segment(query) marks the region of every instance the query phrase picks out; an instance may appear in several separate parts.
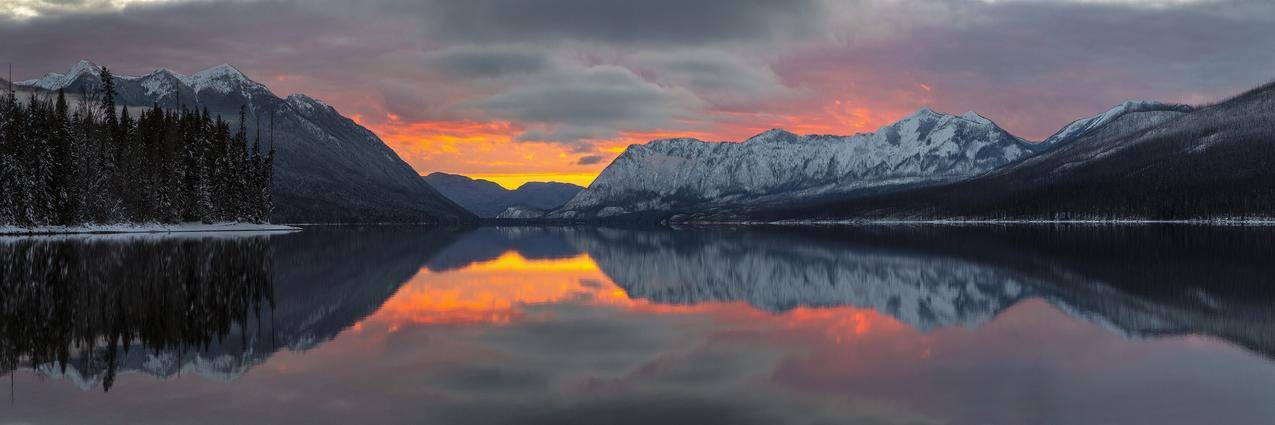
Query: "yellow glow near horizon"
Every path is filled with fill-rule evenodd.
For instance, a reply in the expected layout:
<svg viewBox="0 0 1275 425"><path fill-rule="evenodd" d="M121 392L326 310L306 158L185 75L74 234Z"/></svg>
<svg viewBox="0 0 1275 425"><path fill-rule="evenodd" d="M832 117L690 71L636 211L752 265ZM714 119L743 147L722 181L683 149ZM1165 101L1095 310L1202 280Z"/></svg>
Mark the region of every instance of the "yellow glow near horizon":
<svg viewBox="0 0 1275 425"><path fill-rule="evenodd" d="M507 189L513 190L528 182L558 182L575 184L584 187L588 187L597 176L597 173L531 173L509 174L489 174L479 173L477 174L468 174L467 176L474 179L479 179L491 181L498 184Z"/></svg>
<svg viewBox="0 0 1275 425"><path fill-rule="evenodd" d="M496 259L475 264L465 269L469 272L506 272L510 271L529 272L553 272L576 271L596 271L600 269L592 258L586 254L581 254L577 256L568 258L542 259L531 260L524 257L515 251L508 251Z"/></svg>

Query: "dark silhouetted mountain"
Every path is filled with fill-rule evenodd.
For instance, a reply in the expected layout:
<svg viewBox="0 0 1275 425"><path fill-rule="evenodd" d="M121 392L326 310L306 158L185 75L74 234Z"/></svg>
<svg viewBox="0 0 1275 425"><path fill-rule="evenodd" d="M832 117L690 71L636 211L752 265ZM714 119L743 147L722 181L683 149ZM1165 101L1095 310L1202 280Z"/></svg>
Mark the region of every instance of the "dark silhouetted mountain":
<svg viewBox="0 0 1275 425"><path fill-rule="evenodd" d="M508 190L496 183L486 180L470 178L466 176L435 172L424 177L425 181L448 198L477 215L488 218L496 217L510 207L528 207L541 210L549 210L561 207L584 188L572 184L552 182L528 182L513 190Z"/></svg>
<svg viewBox="0 0 1275 425"><path fill-rule="evenodd" d="M255 135L260 124L264 148L272 144L268 128L273 119L273 145L277 150L274 166L274 222L290 223L337 222L470 222L476 218L445 198L418 177L418 173L370 131L342 115L329 105L299 93L280 99L265 86L252 80L231 65L220 65L191 75L183 75L167 69L159 69L142 76L116 75L117 102L127 106L206 108L213 114L237 124L241 106L246 107L248 134ZM66 74L50 73L38 79L16 83L28 89L51 91L61 89L70 95L94 94L98 91L101 67L88 61L79 61Z"/></svg>

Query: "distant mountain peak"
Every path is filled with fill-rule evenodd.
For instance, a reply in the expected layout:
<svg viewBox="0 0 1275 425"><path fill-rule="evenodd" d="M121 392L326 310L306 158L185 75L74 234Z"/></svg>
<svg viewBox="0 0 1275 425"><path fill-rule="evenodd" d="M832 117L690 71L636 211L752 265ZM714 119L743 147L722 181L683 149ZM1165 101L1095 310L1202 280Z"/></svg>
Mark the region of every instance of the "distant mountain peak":
<svg viewBox="0 0 1275 425"><path fill-rule="evenodd" d="M964 119L982 124L993 124L993 122L985 117L972 110L968 111L960 117Z"/></svg>
<svg viewBox="0 0 1275 425"><path fill-rule="evenodd" d="M246 81L250 81L247 76L234 66L224 63L198 72L190 76L194 78L206 78L229 77Z"/></svg>
<svg viewBox="0 0 1275 425"><path fill-rule="evenodd" d="M196 91L201 91L205 89L211 89L221 93L230 93L239 89L250 87L258 87L264 89L265 87L255 82L249 78L237 68L228 64L221 64L195 73L182 80Z"/></svg>
<svg viewBox="0 0 1275 425"><path fill-rule="evenodd" d="M179 75L178 73L168 68L161 67L153 70L143 78L147 77L160 76L168 76L175 77Z"/></svg>
<svg viewBox="0 0 1275 425"><path fill-rule="evenodd" d="M135 76L115 74L117 78L130 81L136 80L153 81L146 87L148 94L163 95L170 91L178 90L178 87L152 82L159 78L169 78L176 79L196 92L206 89L211 89L224 94L247 88L258 88L266 91L265 86L253 81L234 66L227 64L221 64L187 76L166 68L158 68L143 76ZM47 90L58 90L71 85L83 75L100 76L103 67L89 60L79 60L65 74L49 73L38 79L28 80L14 83L21 86L35 87Z"/></svg>
<svg viewBox="0 0 1275 425"><path fill-rule="evenodd" d="M521 211L542 211L560 207L581 191L583 187L567 183L549 182L528 182L511 191L489 180L477 179L462 175L439 172L434 172L422 177L424 181L450 199L481 217L498 217L512 207L519 207ZM529 218L530 216L523 213L514 218Z"/></svg>
<svg viewBox="0 0 1275 425"><path fill-rule="evenodd" d="M1190 106L1178 104L1172 104L1155 101L1143 100L1128 100L1115 106L1100 114L1076 120L1064 127L1041 143L1047 144L1064 143L1083 135L1094 129L1098 128L1126 114L1151 111L1172 111L1187 112L1191 110Z"/></svg>
<svg viewBox="0 0 1275 425"><path fill-rule="evenodd" d="M746 140L745 143L770 142L795 142L799 140L799 136L794 133L781 129L775 128L758 134Z"/></svg>
<svg viewBox="0 0 1275 425"><path fill-rule="evenodd" d="M906 119L924 117L935 117L943 115L939 113L927 106L922 106L914 112L903 119Z"/></svg>
<svg viewBox="0 0 1275 425"><path fill-rule="evenodd" d="M100 75L102 67L91 61L82 59L76 62L66 75L72 77L87 73L94 75Z"/></svg>
<svg viewBox="0 0 1275 425"><path fill-rule="evenodd" d="M65 74L57 73L47 73L40 78L36 79L15 82L16 85L34 87L50 90L56 90L61 89L71 84L82 75L87 75L96 76L100 75L102 67L88 60L80 60L71 66Z"/></svg>

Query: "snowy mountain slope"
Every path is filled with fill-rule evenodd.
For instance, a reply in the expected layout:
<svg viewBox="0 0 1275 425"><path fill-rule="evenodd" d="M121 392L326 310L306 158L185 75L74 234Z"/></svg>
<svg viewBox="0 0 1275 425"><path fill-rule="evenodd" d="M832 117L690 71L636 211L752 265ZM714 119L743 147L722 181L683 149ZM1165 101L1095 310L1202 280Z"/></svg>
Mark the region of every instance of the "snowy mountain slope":
<svg viewBox="0 0 1275 425"><path fill-rule="evenodd" d="M511 207L522 207L534 210L550 210L560 207L584 189L577 185L553 182L528 182L513 190L508 190L493 182L480 179L473 179L466 176L436 172L423 177L425 181L445 196L470 211L481 217L495 217Z"/></svg>
<svg viewBox="0 0 1275 425"><path fill-rule="evenodd" d="M1159 102L1142 100L1138 101L1127 101L1100 114L1074 121L1065 126L1053 135L1044 140L1043 144L1049 146L1064 144L1083 136L1096 129L1103 127L1114 120L1127 114L1149 112L1163 112L1170 116L1174 112L1189 112L1192 108L1185 105L1167 104Z"/></svg>
<svg viewBox="0 0 1275 425"><path fill-rule="evenodd" d="M1011 135L990 121L972 112L959 116L941 114L924 107L913 114L874 133L845 136L809 135L801 136L780 130L770 130L740 143L711 143L693 139L666 139L629 147L587 189L549 216L567 218L601 217L645 211L689 210L736 205L752 205L858 191L968 179L1032 154L1040 147Z"/></svg>
<svg viewBox="0 0 1275 425"><path fill-rule="evenodd" d="M756 220L957 219L1072 220L1114 219L1127 220L1264 220L1275 216L1275 170L1268 165L1275 161L1275 84L1268 84L1216 104L1195 108L1168 105L1130 109L1107 119L1094 119L1105 123L1074 135L1040 154L967 181L891 193L818 200L806 203L746 212L747 219Z"/></svg>
<svg viewBox="0 0 1275 425"><path fill-rule="evenodd" d="M119 103L132 107L203 108L237 125L240 107L246 106L249 135L256 134L258 121L267 146L269 121L274 119L275 175L274 185L275 209L271 221L286 223L339 222L458 222L475 220L474 216L444 197L419 178L419 174L373 133L342 115L329 105L299 93L282 99L232 66L223 64L187 76L162 68L141 76L115 75ZM71 95L98 92L100 85L100 67L88 61L80 61L64 74L50 73L38 79L20 82L24 87L42 90L64 90Z"/></svg>

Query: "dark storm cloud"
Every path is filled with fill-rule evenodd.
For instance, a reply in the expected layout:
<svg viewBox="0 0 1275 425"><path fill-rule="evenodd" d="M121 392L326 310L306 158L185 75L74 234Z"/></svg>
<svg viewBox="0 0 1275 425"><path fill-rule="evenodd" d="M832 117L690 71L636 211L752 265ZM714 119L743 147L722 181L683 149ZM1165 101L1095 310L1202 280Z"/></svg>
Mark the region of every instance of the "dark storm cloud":
<svg viewBox="0 0 1275 425"><path fill-rule="evenodd" d="M1238 80L1256 80L1270 75L1275 56L1258 53L1270 50L1275 39L1275 2L1209 2L1172 8L1144 8L1114 5L1042 4L1009 4L986 8L988 24L911 34L906 41L926 46L923 55L912 55L905 64L915 69L948 74L976 74L998 81L1021 82L1081 71L1123 70L1162 79L1169 85L1232 84Z"/></svg>
<svg viewBox="0 0 1275 425"><path fill-rule="evenodd" d="M761 102L772 102L786 96L789 91L766 63L741 57L737 54L713 49L685 49L681 50L647 52L634 55L630 66L649 74L655 81L667 86L684 87L714 106L722 109L749 108Z"/></svg>
<svg viewBox="0 0 1275 425"><path fill-rule="evenodd" d="M426 65L448 76L462 78L494 78L545 71L552 66L549 53L543 50L523 47L499 45L500 46L467 46L437 50L426 55Z"/></svg>
<svg viewBox="0 0 1275 425"><path fill-rule="evenodd" d="M472 41L498 41L561 40L626 44L643 43L694 45L711 42L767 39L786 36L807 34L818 29L814 23L819 20L823 5L818 0L652 0L638 1L558 0L430 0L425 7L429 31L434 37Z"/></svg>
<svg viewBox="0 0 1275 425"><path fill-rule="evenodd" d="M919 99L898 95L922 83L936 88L929 101L947 111L979 110L1002 124L1038 137L1081 115L1092 114L1129 97L1203 102L1275 77L1275 56L1268 54L1275 39L1275 5L1267 1L1125 2L930 0L803 0L607 1L585 0L396 0L368 2L282 0L278 1L185 2L117 7L101 1L29 2L41 15L27 19L4 17L6 6L0 8L0 61L13 62L18 80L64 70L78 59L90 59L133 75L163 66L187 73L228 61L269 86L345 98L332 99L345 114L360 113L373 122L391 114L406 120L443 119L510 120L529 130L520 139L576 143L629 131L686 129L693 125L751 120L750 115L727 116L720 113L769 111L792 115L792 123L815 118L830 96L857 97L867 108L916 109ZM814 99L804 104L789 103L801 95Z"/></svg>
<svg viewBox="0 0 1275 425"><path fill-rule="evenodd" d="M533 129L522 136L521 140L570 142L614 136L620 130L649 130L670 124L673 118L694 109L695 98L684 92L670 89L648 82L626 68L615 66L582 66L525 80L503 92L479 100L474 106L493 117L549 127L548 129Z"/></svg>
<svg viewBox="0 0 1275 425"><path fill-rule="evenodd" d="M581 157L577 160L577 165L592 165L597 164L602 162L605 158L599 155L589 155Z"/></svg>
<svg viewBox="0 0 1275 425"><path fill-rule="evenodd" d="M1197 103L1230 95L1275 77L1275 56L1264 54L1275 41L1275 3L1251 1L1207 2L1151 7L1136 2L1109 4L1062 2L1007 2L991 4L973 1L960 3L947 12L953 22L924 24L924 28L898 33L873 42L808 50L775 64L776 71L786 80L800 81L813 91L843 86L834 92L875 100L878 106L891 105L894 110L914 109L924 101L947 113L977 110L1022 136L1041 139L1073 119L1098 113L1126 99L1143 99ZM918 92L919 96L899 96L900 89ZM933 93L910 89L922 84L933 89ZM841 77L842 70L855 75Z"/></svg>
<svg viewBox="0 0 1275 425"><path fill-rule="evenodd" d="M410 40L402 37L405 27L356 10L345 10L343 14L324 7L304 7L292 2L195 2L149 7L129 7L122 13L79 12L52 14L21 21L0 19L0 55L15 62L15 71L21 70L23 75L37 75L51 71L63 71L77 59L88 59L136 73L162 66L184 71L194 71L203 67L229 62L247 70L282 69L312 73L339 72L350 69L349 65L387 52L414 46Z"/></svg>

